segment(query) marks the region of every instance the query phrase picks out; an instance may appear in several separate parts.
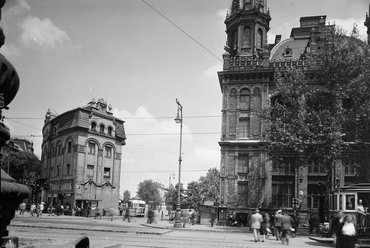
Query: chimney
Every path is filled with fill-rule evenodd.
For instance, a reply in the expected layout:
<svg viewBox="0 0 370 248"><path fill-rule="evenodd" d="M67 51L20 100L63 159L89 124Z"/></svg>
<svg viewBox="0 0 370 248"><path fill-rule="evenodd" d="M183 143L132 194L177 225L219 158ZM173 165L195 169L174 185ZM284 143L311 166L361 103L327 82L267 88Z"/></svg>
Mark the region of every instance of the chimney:
<svg viewBox="0 0 370 248"><path fill-rule="evenodd" d="M281 41L281 37L283 36L279 35L276 35L275 38L275 45L279 43Z"/></svg>

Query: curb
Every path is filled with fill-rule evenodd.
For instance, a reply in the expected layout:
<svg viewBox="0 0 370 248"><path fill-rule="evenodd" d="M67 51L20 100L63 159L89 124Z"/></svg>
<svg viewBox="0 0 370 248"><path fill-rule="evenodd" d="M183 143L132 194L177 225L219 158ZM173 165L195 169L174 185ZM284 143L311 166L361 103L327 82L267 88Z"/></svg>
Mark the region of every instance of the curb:
<svg viewBox="0 0 370 248"><path fill-rule="evenodd" d="M322 243L333 243L333 238L326 238L314 237L310 236L309 239Z"/></svg>

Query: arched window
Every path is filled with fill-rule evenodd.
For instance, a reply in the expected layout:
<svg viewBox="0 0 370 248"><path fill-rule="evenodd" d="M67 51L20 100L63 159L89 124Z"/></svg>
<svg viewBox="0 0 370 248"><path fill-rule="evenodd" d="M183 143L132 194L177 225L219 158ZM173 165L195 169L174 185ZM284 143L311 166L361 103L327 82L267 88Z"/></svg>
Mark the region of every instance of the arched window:
<svg viewBox="0 0 370 248"><path fill-rule="evenodd" d="M92 131L96 131L96 123L95 122L91 122L91 129Z"/></svg>
<svg viewBox="0 0 370 248"><path fill-rule="evenodd" d="M262 49L263 45L263 31L260 29L258 29L256 37L256 48L258 49Z"/></svg>
<svg viewBox="0 0 370 248"><path fill-rule="evenodd" d="M108 127L108 135L111 136L112 136L112 129L113 131L112 127Z"/></svg>
<svg viewBox="0 0 370 248"><path fill-rule="evenodd" d="M250 47L251 45L251 28L249 27L244 27L243 31L242 42L242 47Z"/></svg>
<svg viewBox="0 0 370 248"><path fill-rule="evenodd" d="M88 145L88 153L91 154L95 154L96 148L96 146L94 142L89 142Z"/></svg>
<svg viewBox="0 0 370 248"><path fill-rule="evenodd" d="M99 131L100 129L100 133L104 133L105 128L104 124L101 124L100 127Z"/></svg>
<svg viewBox="0 0 370 248"><path fill-rule="evenodd" d="M110 158L112 157L112 147L110 146L106 146L105 149L105 157Z"/></svg>
<svg viewBox="0 0 370 248"><path fill-rule="evenodd" d="M242 89L240 92L240 108L242 109L249 110L250 106L250 91L247 89Z"/></svg>

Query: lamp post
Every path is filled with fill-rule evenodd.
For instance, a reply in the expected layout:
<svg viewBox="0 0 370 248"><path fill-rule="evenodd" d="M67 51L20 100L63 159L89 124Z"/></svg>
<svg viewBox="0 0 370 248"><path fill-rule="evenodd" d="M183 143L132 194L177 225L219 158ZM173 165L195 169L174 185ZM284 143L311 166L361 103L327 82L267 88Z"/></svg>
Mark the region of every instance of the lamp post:
<svg viewBox="0 0 370 248"><path fill-rule="evenodd" d="M178 195L176 211L175 219L174 228L180 228L182 227L181 218L181 195L180 197L181 191L181 172L182 152L182 127L183 121L182 110L183 108L178 99L176 99L177 107L178 105L177 112L177 117L175 118L175 122L180 124L180 140L179 159L178 157L179 164L178 183Z"/></svg>

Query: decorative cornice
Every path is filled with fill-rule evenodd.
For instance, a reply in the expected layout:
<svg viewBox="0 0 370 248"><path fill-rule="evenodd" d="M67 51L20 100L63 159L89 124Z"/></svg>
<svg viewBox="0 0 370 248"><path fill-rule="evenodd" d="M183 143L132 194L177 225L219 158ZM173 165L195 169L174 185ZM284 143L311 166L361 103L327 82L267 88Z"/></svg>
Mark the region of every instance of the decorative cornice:
<svg viewBox="0 0 370 248"><path fill-rule="evenodd" d="M81 183L82 186L88 185L86 184L92 185L92 184L97 187L109 186L113 188L115 188L110 182L109 180L104 181L103 183L99 185L100 184L98 184L92 179L91 178L87 179L84 183Z"/></svg>

